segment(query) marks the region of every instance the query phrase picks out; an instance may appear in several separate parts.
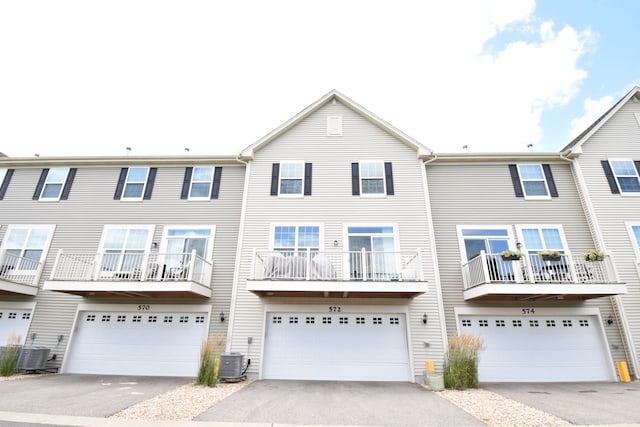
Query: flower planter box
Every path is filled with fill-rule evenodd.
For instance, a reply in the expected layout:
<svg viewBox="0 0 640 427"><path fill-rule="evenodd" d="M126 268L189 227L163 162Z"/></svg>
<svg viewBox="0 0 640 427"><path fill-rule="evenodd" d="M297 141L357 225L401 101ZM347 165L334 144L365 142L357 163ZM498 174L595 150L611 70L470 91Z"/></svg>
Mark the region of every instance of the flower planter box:
<svg viewBox="0 0 640 427"><path fill-rule="evenodd" d="M517 261L521 259L521 257L519 256L502 256L502 259L505 261Z"/></svg>
<svg viewBox="0 0 640 427"><path fill-rule="evenodd" d="M561 259L561 257L546 255L541 255L541 258L545 261L556 261Z"/></svg>

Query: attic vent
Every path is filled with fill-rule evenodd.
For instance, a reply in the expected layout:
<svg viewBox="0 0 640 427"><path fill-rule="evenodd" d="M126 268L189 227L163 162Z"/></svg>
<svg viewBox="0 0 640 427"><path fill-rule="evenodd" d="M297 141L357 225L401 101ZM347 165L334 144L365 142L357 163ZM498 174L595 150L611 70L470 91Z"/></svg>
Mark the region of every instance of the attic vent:
<svg viewBox="0 0 640 427"><path fill-rule="evenodd" d="M342 136L342 116L327 116L327 136Z"/></svg>

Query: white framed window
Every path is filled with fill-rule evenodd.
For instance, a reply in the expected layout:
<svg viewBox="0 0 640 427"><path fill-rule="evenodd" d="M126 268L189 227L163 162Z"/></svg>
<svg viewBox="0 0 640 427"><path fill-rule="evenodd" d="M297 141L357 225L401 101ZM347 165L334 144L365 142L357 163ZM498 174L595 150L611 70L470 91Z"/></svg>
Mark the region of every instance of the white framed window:
<svg viewBox="0 0 640 427"><path fill-rule="evenodd" d="M493 280L509 281L519 277L519 273L511 261L504 260L499 256L500 252L511 249L512 250L517 249L511 230L512 226L489 225L462 225L457 226L459 245L461 252L461 258L469 263L463 268L477 268L479 260L477 259L483 250L485 253L489 277ZM476 267L472 267L475 263Z"/></svg>
<svg viewBox="0 0 640 427"><path fill-rule="evenodd" d="M282 163L272 163L271 186L270 192L271 196L297 197L308 196L312 195L312 163L305 163L302 161L283 161Z"/></svg>
<svg viewBox="0 0 640 427"><path fill-rule="evenodd" d="M149 171L149 167L133 167L128 169L123 191L122 198L124 200L128 199L133 200L142 200Z"/></svg>
<svg viewBox="0 0 640 427"><path fill-rule="evenodd" d="M381 161L360 161L360 195L385 195L385 178L384 163Z"/></svg>
<svg viewBox="0 0 640 427"><path fill-rule="evenodd" d="M562 254L567 254L568 250L563 230L561 225L517 225L517 230L519 238L523 245L523 250L530 254L534 255L541 251L556 251Z"/></svg>
<svg viewBox="0 0 640 427"><path fill-rule="evenodd" d="M39 198L41 200L52 200L56 201L59 200L69 172L69 168L62 167L60 168L50 168L47 173L43 188Z"/></svg>
<svg viewBox="0 0 640 427"><path fill-rule="evenodd" d="M220 191L221 176L223 167L219 166L202 166L186 167L180 198L183 200L195 200L200 201L218 199Z"/></svg>
<svg viewBox="0 0 640 427"><path fill-rule="evenodd" d="M101 252L104 253L101 268L102 271L114 272L116 273L141 271L145 255L150 249L154 225L105 225L100 245Z"/></svg>
<svg viewBox="0 0 640 427"><path fill-rule="evenodd" d="M618 187L621 193L640 193L640 181L638 173L633 160L629 159L614 158L608 160L610 166Z"/></svg>
<svg viewBox="0 0 640 427"><path fill-rule="evenodd" d="M285 161L280 163L279 190L279 195L294 195L298 196L303 194L304 172L304 163L300 161Z"/></svg>
<svg viewBox="0 0 640 427"><path fill-rule="evenodd" d="M163 263L166 268L173 269L174 273L176 269L185 269L190 263L194 249L197 256L208 261L212 261L214 240L216 225L168 225L164 227L162 244L160 250L163 257Z"/></svg>
<svg viewBox="0 0 640 427"><path fill-rule="evenodd" d="M49 247L55 227L54 225L9 225L0 252L4 256L0 263L0 268L2 268L3 272L30 271L39 269L41 261L43 262Z"/></svg>
<svg viewBox="0 0 640 427"><path fill-rule="evenodd" d="M121 169L113 200L138 201L151 199L154 184L157 171L156 167L125 167Z"/></svg>
<svg viewBox="0 0 640 427"><path fill-rule="evenodd" d="M0 186L3 183L8 170L8 168L0 168Z"/></svg>
<svg viewBox="0 0 640 427"><path fill-rule="evenodd" d="M548 198L550 197L547 183L543 169L541 164L517 164L518 171L525 198Z"/></svg>
<svg viewBox="0 0 640 427"><path fill-rule="evenodd" d="M626 223L627 228L634 250L637 259L640 259L640 222L635 223Z"/></svg>
<svg viewBox="0 0 640 427"><path fill-rule="evenodd" d="M516 249L510 226L497 226L493 225L489 226L481 225L463 225L458 227L458 236L463 259L470 260L480 255L481 250L487 254L494 255L509 249Z"/></svg>
<svg viewBox="0 0 640 427"><path fill-rule="evenodd" d="M348 243L349 273L351 280L389 280L399 277L398 272L399 251L398 247L397 228L395 224L347 224L345 227L346 239Z"/></svg>
<svg viewBox="0 0 640 427"><path fill-rule="evenodd" d="M193 168L189 194L189 199L197 200L210 199L211 191L213 183L214 170L214 166L197 166Z"/></svg>
<svg viewBox="0 0 640 427"><path fill-rule="evenodd" d="M318 224L298 224L293 223L289 224L271 224L271 234L272 238L271 245L271 250L286 253L298 253L303 254L310 250L317 253L320 249L320 244L323 239L322 234L322 227Z"/></svg>

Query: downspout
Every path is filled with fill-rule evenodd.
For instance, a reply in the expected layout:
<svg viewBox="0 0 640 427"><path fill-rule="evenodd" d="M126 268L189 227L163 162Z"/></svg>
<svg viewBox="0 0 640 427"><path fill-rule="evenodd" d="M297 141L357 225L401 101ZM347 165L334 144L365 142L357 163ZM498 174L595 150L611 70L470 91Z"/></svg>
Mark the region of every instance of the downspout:
<svg viewBox="0 0 640 427"><path fill-rule="evenodd" d="M570 163L572 167L577 184L582 197L583 208L588 218L592 236L599 247L602 251L607 252L603 237L597 220L597 216L593 208L580 166L575 160L560 154L560 158ZM619 331L622 336L625 350L631 364L632 370L637 380L639 374L638 365L638 357L633 344L633 339L621 298L619 295L611 296L611 301L618 318Z"/></svg>
<svg viewBox="0 0 640 427"><path fill-rule="evenodd" d="M241 264L241 259L244 236L244 232L246 217L246 213L248 194L248 188L251 168L250 163L242 160L238 157L235 158L237 162L245 165L245 179L243 189L243 197L242 201L237 244L233 279L232 284L232 291L229 311L229 315L227 331L226 351L230 353L232 344L232 333L235 319L236 305L239 281L239 275ZM247 354L247 358L249 358L250 354Z"/></svg>
<svg viewBox="0 0 640 427"><path fill-rule="evenodd" d="M424 191L425 205L425 209L428 223L429 237L431 247L432 259L432 264L434 267L434 277L438 311L440 320L440 330L443 347L445 353L448 346L448 341L446 327L446 320L445 316L441 285L441 278L439 272L439 268L437 256L437 250L435 238L435 231L433 223L430 196L429 194L426 170L426 165L436 160L438 155L431 153L434 156L430 159L422 162L422 178Z"/></svg>

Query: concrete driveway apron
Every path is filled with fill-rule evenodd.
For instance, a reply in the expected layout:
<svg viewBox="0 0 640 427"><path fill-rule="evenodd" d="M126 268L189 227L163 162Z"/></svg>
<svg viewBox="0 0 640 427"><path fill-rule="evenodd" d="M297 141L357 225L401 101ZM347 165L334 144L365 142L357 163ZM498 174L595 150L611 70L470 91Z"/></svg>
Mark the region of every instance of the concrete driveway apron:
<svg viewBox="0 0 640 427"><path fill-rule="evenodd" d="M385 382L287 381L264 380L253 383L215 405L197 417L198 421L244 422L295 424L352 425L417 426L443 426L447 425L482 426L481 422L432 392L417 384Z"/></svg>
<svg viewBox="0 0 640 427"><path fill-rule="evenodd" d="M585 383L481 383L482 388L493 392L564 419L574 424L585 425L625 424L640 423L640 383L597 382Z"/></svg>
<svg viewBox="0 0 640 427"><path fill-rule="evenodd" d="M24 412L60 415L107 417L139 402L186 384L193 382L192 378L112 376L57 374L55 375L35 375L31 377L0 382L0 411Z"/></svg>

